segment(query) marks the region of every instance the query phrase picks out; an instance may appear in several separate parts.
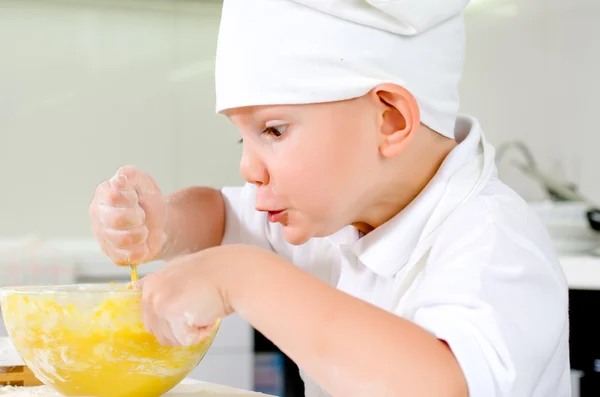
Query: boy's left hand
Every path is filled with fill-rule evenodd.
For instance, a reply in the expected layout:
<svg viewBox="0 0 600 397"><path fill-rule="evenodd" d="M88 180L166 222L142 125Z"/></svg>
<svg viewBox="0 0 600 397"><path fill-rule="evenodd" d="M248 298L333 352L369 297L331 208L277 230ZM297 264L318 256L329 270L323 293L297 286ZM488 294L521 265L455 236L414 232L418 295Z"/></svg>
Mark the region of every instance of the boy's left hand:
<svg viewBox="0 0 600 397"><path fill-rule="evenodd" d="M241 247L220 246L177 258L170 261L161 269L147 276L136 284L136 288L142 289L142 311L144 324L147 331L155 335L160 344L174 346L189 346L200 342L208 336L217 320L232 313L232 308L228 298L227 281L236 271L232 266L243 261L240 257L245 250Z"/></svg>

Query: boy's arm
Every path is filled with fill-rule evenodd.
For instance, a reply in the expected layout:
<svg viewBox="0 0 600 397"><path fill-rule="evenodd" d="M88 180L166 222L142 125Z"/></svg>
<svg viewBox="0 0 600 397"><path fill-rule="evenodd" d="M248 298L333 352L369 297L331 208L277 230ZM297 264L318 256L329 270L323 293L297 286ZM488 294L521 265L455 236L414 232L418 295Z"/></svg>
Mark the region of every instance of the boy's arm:
<svg viewBox="0 0 600 397"><path fill-rule="evenodd" d="M160 254L160 259L167 260L182 255L199 251L220 244L225 230L225 205L220 191L207 187L191 187L177 191L167 197L167 214L166 233L168 238Z"/></svg>
<svg viewBox="0 0 600 397"><path fill-rule="evenodd" d="M290 247L285 241L278 225L272 225L267 222L266 215L255 210L255 187L248 184L242 187L228 187L218 190L206 187L194 187L183 189L168 196L167 223L167 231L168 239L160 255L160 259L168 260L181 255L192 253L222 244L246 244L256 246L288 256Z"/></svg>
<svg viewBox="0 0 600 397"><path fill-rule="evenodd" d="M456 359L446 344L424 329L411 322L340 291L313 277L277 256L265 253L255 256L243 255L254 259L230 273L232 283L229 287L231 307L290 357L333 396L358 397L368 396L379 397L395 396L428 397L468 397L467 384Z"/></svg>

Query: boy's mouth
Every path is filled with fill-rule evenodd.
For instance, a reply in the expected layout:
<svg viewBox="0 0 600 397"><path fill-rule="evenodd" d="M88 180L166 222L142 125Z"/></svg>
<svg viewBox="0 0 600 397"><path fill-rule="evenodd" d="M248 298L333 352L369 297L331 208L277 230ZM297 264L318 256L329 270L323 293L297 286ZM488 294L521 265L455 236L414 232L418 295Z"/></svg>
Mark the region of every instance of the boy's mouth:
<svg viewBox="0 0 600 397"><path fill-rule="evenodd" d="M285 215L286 211L285 209L277 210L272 210L265 207L256 206L256 210L260 212L267 213L268 219L269 222L274 223L281 221Z"/></svg>
<svg viewBox="0 0 600 397"><path fill-rule="evenodd" d="M284 210L280 210L278 211L268 211L268 218L269 222L274 223L278 222L282 217L284 212Z"/></svg>

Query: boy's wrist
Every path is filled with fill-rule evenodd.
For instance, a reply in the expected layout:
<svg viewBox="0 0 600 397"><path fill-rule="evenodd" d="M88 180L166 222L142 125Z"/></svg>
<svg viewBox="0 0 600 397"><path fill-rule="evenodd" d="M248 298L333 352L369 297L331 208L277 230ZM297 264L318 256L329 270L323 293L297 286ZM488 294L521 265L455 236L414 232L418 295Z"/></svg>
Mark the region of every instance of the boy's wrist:
<svg viewBox="0 0 600 397"><path fill-rule="evenodd" d="M178 253L173 253L174 242L171 230L177 230L177 228L172 225L173 221L173 215L174 209L173 209L168 197L165 197L165 221L163 227L163 236L161 246L158 253L156 259L166 261L171 259L179 255Z"/></svg>

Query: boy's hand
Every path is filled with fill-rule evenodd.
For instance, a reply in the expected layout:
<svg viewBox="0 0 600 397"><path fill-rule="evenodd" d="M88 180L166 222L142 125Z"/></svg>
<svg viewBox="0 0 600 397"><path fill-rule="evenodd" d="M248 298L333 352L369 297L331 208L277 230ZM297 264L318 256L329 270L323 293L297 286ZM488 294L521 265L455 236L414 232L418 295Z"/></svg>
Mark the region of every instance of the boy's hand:
<svg viewBox="0 0 600 397"><path fill-rule="evenodd" d="M187 346L199 343L208 336L217 321L233 312L229 299L226 282L237 272L230 265L243 259L235 260L235 255L228 246L222 246L175 258L167 263L164 267L140 280L134 287L142 290L142 307L143 319L146 330L155 335L161 344L172 346Z"/></svg>
<svg viewBox="0 0 600 397"><path fill-rule="evenodd" d="M92 221L94 234L103 252L107 255L117 264L121 265L138 264L148 262L157 258L166 240L166 220L167 204L165 199L153 178L149 175L132 167L121 167L112 178L104 182L97 187L93 200L89 207L89 211Z"/></svg>

